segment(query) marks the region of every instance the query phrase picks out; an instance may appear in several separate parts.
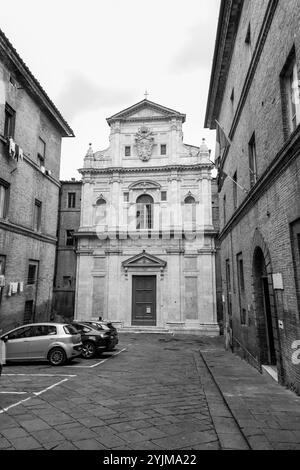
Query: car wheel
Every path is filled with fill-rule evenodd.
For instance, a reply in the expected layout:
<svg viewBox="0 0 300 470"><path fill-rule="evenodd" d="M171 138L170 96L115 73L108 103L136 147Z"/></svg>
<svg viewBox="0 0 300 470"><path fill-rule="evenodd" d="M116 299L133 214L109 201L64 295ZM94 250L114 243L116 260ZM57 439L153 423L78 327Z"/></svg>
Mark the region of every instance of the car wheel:
<svg viewBox="0 0 300 470"><path fill-rule="evenodd" d="M51 365L54 366L59 366L63 365L66 361L66 355L65 351L61 348L60 348L56 347L58 348L54 348L49 352L48 357L48 359Z"/></svg>
<svg viewBox="0 0 300 470"><path fill-rule="evenodd" d="M90 359L95 357L96 353L96 347L94 343L90 341L87 341L83 343L82 350L82 357L85 359Z"/></svg>

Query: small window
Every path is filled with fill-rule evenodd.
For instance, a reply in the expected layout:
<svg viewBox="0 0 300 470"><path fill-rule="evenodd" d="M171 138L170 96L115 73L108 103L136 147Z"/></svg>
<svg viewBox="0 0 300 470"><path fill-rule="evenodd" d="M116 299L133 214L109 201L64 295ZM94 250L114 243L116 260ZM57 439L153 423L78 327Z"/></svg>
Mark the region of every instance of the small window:
<svg viewBox="0 0 300 470"><path fill-rule="evenodd" d="M36 231L40 231L41 229L41 218L42 204L40 200L35 199L34 210L34 214L33 229Z"/></svg>
<svg viewBox="0 0 300 470"><path fill-rule="evenodd" d="M73 230L66 230L66 246L74 246L75 242L74 233L76 232Z"/></svg>
<svg viewBox="0 0 300 470"><path fill-rule="evenodd" d="M5 181L0 179L0 219L2 218L6 218L8 213L9 193L9 189L10 185Z"/></svg>
<svg viewBox="0 0 300 470"><path fill-rule="evenodd" d="M255 133L254 133L249 143L249 162L250 180L250 184L252 188L256 183L257 181L257 159L256 144Z"/></svg>
<svg viewBox="0 0 300 470"><path fill-rule="evenodd" d="M238 205L237 192L237 173L236 171L233 177L233 198L234 210L236 210Z"/></svg>
<svg viewBox="0 0 300 470"><path fill-rule="evenodd" d="M127 157L131 156L131 147L129 146L125 146L125 156Z"/></svg>
<svg viewBox="0 0 300 470"><path fill-rule="evenodd" d="M251 44L251 24L249 23L246 36L245 41L245 42L249 47Z"/></svg>
<svg viewBox="0 0 300 470"><path fill-rule="evenodd" d="M162 191L161 194L161 200L162 202L166 202L167 200L167 191Z"/></svg>
<svg viewBox="0 0 300 470"><path fill-rule="evenodd" d="M46 148L46 144L39 136L38 143L38 158L40 167L45 166Z"/></svg>
<svg viewBox="0 0 300 470"><path fill-rule="evenodd" d="M224 226L226 225L227 221L226 205L226 195L224 195L223 200L223 218Z"/></svg>
<svg viewBox="0 0 300 470"><path fill-rule="evenodd" d="M39 262L30 261L29 263L28 272L28 276L27 283L28 285L32 285L36 284L37 279L38 263Z"/></svg>
<svg viewBox="0 0 300 470"><path fill-rule="evenodd" d="M247 318L246 297L245 289L244 270L243 257L242 253L241 253L237 255L237 270L238 284L239 296L240 312L241 324L246 326L247 322Z"/></svg>
<svg viewBox="0 0 300 470"><path fill-rule="evenodd" d="M15 132L15 116L16 114L13 108L11 108L7 103L5 106L5 118L4 133L4 137L9 138L14 138Z"/></svg>
<svg viewBox="0 0 300 470"><path fill-rule="evenodd" d="M161 155L166 155L167 153L167 145L165 144L163 144L160 146L161 150Z"/></svg>
<svg viewBox="0 0 300 470"><path fill-rule="evenodd" d="M74 192L69 192L68 195L68 208L75 208L76 204L76 193Z"/></svg>
<svg viewBox="0 0 300 470"><path fill-rule="evenodd" d="M232 104L234 104L235 94L234 88L233 87L230 99Z"/></svg>
<svg viewBox="0 0 300 470"><path fill-rule="evenodd" d="M129 202L129 194L130 193L126 192L124 194L124 202L127 203Z"/></svg>

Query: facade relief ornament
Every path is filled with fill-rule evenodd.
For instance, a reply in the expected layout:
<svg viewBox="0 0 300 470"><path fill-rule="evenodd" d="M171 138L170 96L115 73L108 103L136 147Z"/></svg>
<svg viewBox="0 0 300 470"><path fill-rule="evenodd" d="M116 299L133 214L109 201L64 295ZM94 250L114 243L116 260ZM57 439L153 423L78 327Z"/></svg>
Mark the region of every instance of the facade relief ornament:
<svg viewBox="0 0 300 470"><path fill-rule="evenodd" d="M152 155L152 152L154 144L154 139L153 134L150 129L144 126L138 130L138 131L135 136L136 143L137 147L137 151L140 159L143 161L149 161Z"/></svg>

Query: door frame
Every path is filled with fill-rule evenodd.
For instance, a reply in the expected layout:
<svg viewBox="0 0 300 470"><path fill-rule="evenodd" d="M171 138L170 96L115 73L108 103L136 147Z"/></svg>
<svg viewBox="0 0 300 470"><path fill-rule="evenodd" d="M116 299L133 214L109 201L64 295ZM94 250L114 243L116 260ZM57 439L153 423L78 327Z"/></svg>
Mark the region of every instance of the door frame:
<svg viewBox="0 0 300 470"><path fill-rule="evenodd" d="M133 274L132 273L131 280L131 326L144 326L142 325L135 325L134 322L134 279L137 278L153 278L154 280L154 294L155 314L155 324L149 326L153 326L157 327L158 326L157 309L158 302L157 301L157 290L158 292L157 285L157 274L147 273L143 272L145 273ZM148 325L145 325L146 328Z"/></svg>

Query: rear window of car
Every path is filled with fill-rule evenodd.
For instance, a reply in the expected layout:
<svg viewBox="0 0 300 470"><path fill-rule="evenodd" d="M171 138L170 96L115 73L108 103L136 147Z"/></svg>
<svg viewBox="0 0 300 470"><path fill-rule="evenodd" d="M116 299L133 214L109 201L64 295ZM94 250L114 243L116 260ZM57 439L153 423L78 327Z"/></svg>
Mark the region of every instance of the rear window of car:
<svg viewBox="0 0 300 470"><path fill-rule="evenodd" d="M78 332L75 327L74 327L71 325L64 325L64 327L63 328L66 334L75 335L79 334L78 333Z"/></svg>

